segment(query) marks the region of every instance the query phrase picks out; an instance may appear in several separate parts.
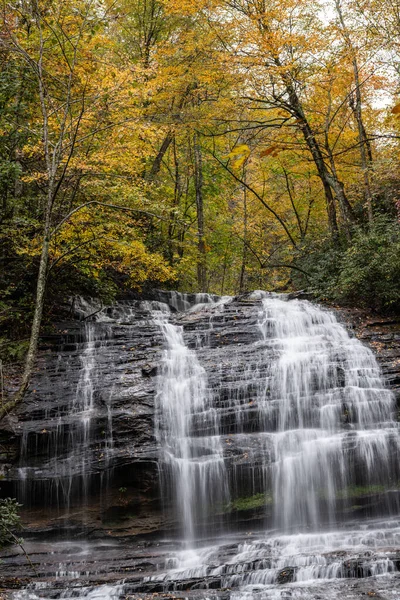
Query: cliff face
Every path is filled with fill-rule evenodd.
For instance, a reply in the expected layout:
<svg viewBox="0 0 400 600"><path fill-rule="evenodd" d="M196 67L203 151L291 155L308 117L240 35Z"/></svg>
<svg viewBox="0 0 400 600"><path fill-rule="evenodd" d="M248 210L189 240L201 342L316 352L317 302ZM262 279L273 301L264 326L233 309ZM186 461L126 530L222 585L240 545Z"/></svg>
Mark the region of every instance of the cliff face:
<svg viewBox="0 0 400 600"><path fill-rule="evenodd" d="M380 366L386 382L396 395L398 403L400 403L400 317L390 316L386 317L374 314L362 309L353 308L349 309L340 308L336 309L339 320L345 324L361 341L372 349Z"/></svg>
<svg viewBox="0 0 400 600"><path fill-rule="evenodd" d="M29 529L88 529L108 527L108 522L118 520L119 512L138 515L140 505L157 505L157 457L153 423L156 363L161 349L161 334L145 304L135 302L103 311L100 321L91 320L90 314L96 312L96 305L77 306L75 314L82 319L57 324L55 334L42 339L37 371L25 400L16 415L4 422L1 434L3 471L2 495L16 496L23 505L23 517ZM141 532L147 530L148 508L143 520L139 518L135 527ZM157 520L149 526L151 530L160 526Z"/></svg>
<svg viewBox="0 0 400 600"><path fill-rule="evenodd" d="M16 496L23 505L23 517L28 531L79 529L115 534L143 534L160 532L173 526L173 519L168 520L168 509L162 518L157 460L158 454L154 423L156 379L164 344L160 323L167 307L155 301L123 303L98 312L99 307L81 301L75 303L73 320L57 324L55 333L42 339L37 372L25 401L17 413L1 424L0 438L1 450L2 496ZM235 299L220 310L211 311L207 305L195 312L177 313L171 318L184 327L186 344L198 348L199 359L207 372L211 389L217 389L221 402L237 386L236 395L249 401L245 414L247 430L257 421L257 406L251 407L254 372L246 372L246 365L251 359L251 344L257 340L260 299L245 295ZM400 320L376 317L358 309L335 309L339 318L357 337L374 351L389 386L400 396ZM175 311L208 297L183 296L171 293L161 296ZM234 430L234 408L222 411L220 427L226 436ZM232 459L239 454L233 438L225 449Z"/></svg>
<svg viewBox="0 0 400 600"><path fill-rule="evenodd" d="M159 391L157 380L165 346L162 329L167 307L155 300L127 302L104 309L81 301L75 304L72 320L57 324L55 333L42 339L37 372L25 401L17 413L1 424L1 494L18 498L23 505L24 536L29 546L31 538L35 543L31 552L45 555L55 552L48 572L54 572L61 557L50 547L55 535L71 539L91 539L98 580L102 571L109 578L120 578L121 572L140 571L147 560L157 569L157 550L146 551L149 540L178 533L176 516L172 511L169 497L160 493L159 454L155 424L156 396ZM260 416L255 391L258 379L266 378L266 365L274 356L273 346L261 361L257 356L261 297L254 295L243 295L211 309L207 297L164 294L159 298L170 305L172 322L183 327L185 344L196 351L199 363L207 373L209 388L216 399L225 460L239 499L218 507L209 517L208 528L219 527L222 522L239 530L266 523L270 517L269 499L263 491L263 448L258 437L249 435L245 451L237 431L238 408L242 416L240 430L247 435L257 431ZM373 349L389 387L400 397L400 320L377 318L360 310L334 309L338 316L359 339ZM370 510L379 500L372 494L352 502L361 517L366 506ZM111 545L113 538L126 538L129 559ZM196 311L176 312L200 300L206 303ZM18 558L21 577L29 576L29 568ZM11 560L3 575L11 576L16 563ZM77 546L64 546L65 553L75 554ZM196 423L197 435L201 435L202 424ZM168 552L168 543L163 543L163 552ZM156 587L148 586L148 592L157 591ZM350 509L343 504L343 514Z"/></svg>
<svg viewBox="0 0 400 600"><path fill-rule="evenodd" d="M159 487L158 450L155 435L154 416L157 372L164 346L160 324L166 307L155 301L144 302L135 301L105 309L99 316L96 305L77 303L75 308L76 319L58 324L56 333L42 339L37 371L25 400L18 412L3 423L1 433L1 471L4 477L1 488L2 496L16 496L23 506L22 515L26 526L25 537L31 532L89 532L97 531L99 535L142 535L163 532L174 527L173 519L168 519L168 506L162 506ZM200 360L208 372L210 387L219 390L222 399L221 384L230 392L232 365L227 347L242 348L242 353L260 336L256 326L260 302L242 296L226 306L222 312L210 312L206 303L201 311L181 313L175 312L203 299L200 295L165 295L161 299L168 300L173 311L172 319L184 328L186 344L190 347L197 347ZM223 411L222 430L228 434L233 426L234 410ZM243 374L239 395L251 394L251 373ZM246 362L239 349L238 368L242 369ZM233 447L228 449L233 457L236 451ZM202 343L206 338L208 344L201 350ZM251 421L251 409L247 417Z"/></svg>

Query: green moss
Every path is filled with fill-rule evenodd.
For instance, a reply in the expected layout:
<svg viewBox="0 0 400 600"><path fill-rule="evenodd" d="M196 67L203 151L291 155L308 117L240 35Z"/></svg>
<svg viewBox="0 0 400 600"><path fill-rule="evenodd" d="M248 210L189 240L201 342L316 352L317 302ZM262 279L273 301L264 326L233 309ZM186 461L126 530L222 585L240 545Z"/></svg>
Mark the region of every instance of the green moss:
<svg viewBox="0 0 400 600"><path fill-rule="evenodd" d="M249 497L244 497L233 500L225 507L225 511L228 512L242 511L253 510L259 508L261 508L266 505L272 504L273 500L271 495L267 493L259 493Z"/></svg>
<svg viewBox="0 0 400 600"><path fill-rule="evenodd" d="M351 486L342 489L338 491L336 496L340 499L361 497L383 493L389 489L398 488L398 483L388 488L382 485L375 484L368 486Z"/></svg>
<svg viewBox="0 0 400 600"><path fill-rule="evenodd" d="M400 490L400 481L386 485L379 484L372 484L368 486L360 486L352 485L341 489L336 491L335 498L338 499L349 499L365 497L388 492L390 490ZM318 494L320 498L326 500L329 498L327 490L321 489Z"/></svg>

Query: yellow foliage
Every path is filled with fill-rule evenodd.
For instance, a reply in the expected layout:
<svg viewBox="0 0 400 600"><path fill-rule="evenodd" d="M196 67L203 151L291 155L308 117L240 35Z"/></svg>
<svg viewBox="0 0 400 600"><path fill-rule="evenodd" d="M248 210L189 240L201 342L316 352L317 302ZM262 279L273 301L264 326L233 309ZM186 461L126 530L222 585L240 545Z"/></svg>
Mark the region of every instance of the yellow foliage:
<svg viewBox="0 0 400 600"><path fill-rule="evenodd" d="M204 238L211 285L235 291L243 259L251 281L282 283L288 272L262 269L271 256L288 263L305 241L327 234L326 200L319 170L309 145L310 138L318 145L327 172L341 184L331 191L340 229L344 219L337 193L342 184L352 203L365 202L359 189L365 175L361 162L355 103L354 59L360 66L362 116L367 134L378 129L384 134L399 127L400 104L378 110L375 100L382 90L396 96L385 69L372 68L378 39L349 18L353 48L348 47L338 20L322 21L318 4L309 0L270 0L266 2L207 0L103 0L100 4L82 0L39 0L40 14L45 14L43 39L34 19L16 20L12 34L22 50L13 60L19 62L24 54L37 65L41 48L46 90L48 136L51 148L61 148L56 178L59 185L53 207L52 222L53 228L73 209L92 200L151 212L163 218L158 221L139 219L131 213L91 206L75 213L51 240L50 263L55 271L67 266L99 280L108 272L118 273L128 286L139 288L148 280L169 281L178 275L183 284L195 287L199 236L196 208L194 139L196 135L201 150L205 230ZM26 111L0 120L5 137L12 130L1 157L16 154L21 167L22 199L15 212L43 221L44 205L49 182L44 149L44 123L37 82L32 71L9 103ZM34 235L23 237L17 252L36 259L40 254L41 228L35 224ZM395 135L390 143L370 141L373 157L389 161L399 153ZM378 168L370 177L379 182Z"/></svg>
<svg viewBox="0 0 400 600"><path fill-rule="evenodd" d="M232 160L233 165L236 169L242 166L250 155L251 151L247 144L242 144L235 147L225 158Z"/></svg>

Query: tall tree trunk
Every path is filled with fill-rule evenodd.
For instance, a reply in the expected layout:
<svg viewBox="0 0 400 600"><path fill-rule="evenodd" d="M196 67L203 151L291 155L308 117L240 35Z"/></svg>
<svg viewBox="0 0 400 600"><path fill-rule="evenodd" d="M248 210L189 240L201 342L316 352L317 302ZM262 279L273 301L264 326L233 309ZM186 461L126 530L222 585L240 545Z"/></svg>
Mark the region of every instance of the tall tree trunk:
<svg viewBox="0 0 400 600"><path fill-rule="evenodd" d="M303 113L303 111L301 111L303 115L300 125L304 138L313 158L316 167L323 186L325 196L328 219L329 230L333 239L337 239L338 235L338 227L335 202L331 186L332 181L330 181L329 172L326 166L321 150L308 122Z"/></svg>
<svg viewBox="0 0 400 600"><path fill-rule="evenodd" d="M201 292L207 292L207 286L206 255L206 249L204 235L204 213L203 190L202 156L199 140L199 137L196 132L193 139L194 145L194 168L195 190L197 216L198 240L198 249L197 272L198 285Z"/></svg>
<svg viewBox="0 0 400 600"><path fill-rule="evenodd" d="M151 181L155 179L160 170L162 161L164 156L168 149L173 139L173 136L171 132L168 132L163 141L159 151L156 157L153 162L148 178Z"/></svg>
<svg viewBox="0 0 400 600"><path fill-rule="evenodd" d="M351 104L357 124L359 143L361 163L363 173L364 191L364 196L367 209L368 219L371 224L374 220L373 207L373 196L371 188L370 176L372 164L372 154L371 149L364 125L362 115L362 103L358 67L356 59L353 60L353 65L355 80L355 100Z"/></svg>
<svg viewBox="0 0 400 600"><path fill-rule="evenodd" d="M338 178L335 165L333 159L331 163L332 176L329 177L330 184L334 191L338 201L343 220L345 233L348 240L350 241L351 237L351 231L350 224L354 221L352 208L348 200L344 189L344 185Z"/></svg>
<svg viewBox="0 0 400 600"><path fill-rule="evenodd" d="M7 402L0 406L0 420L4 417L21 402L28 387L34 369L37 353L40 330L42 319L46 285L47 268L48 264L51 224L51 216L53 200L53 190L48 191L43 238L42 249L39 266L34 313L30 337L30 341L25 363L24 370L19 388L15 395Z"/></svg>
<svg viewBox="0 0 400 600"><path fill-rule="evenodd" d="M294 115L297 119L305 141L308 148L311 154L323 186L325 196L329 228L331 236L335 241L338 237L338 228L335 202L329 179L329 172L326 165L318 142L304 112L301 102L290 78L289 75L282 74L282 78L285 85L288 96L291 109ZM277 66L281 66L280 60L276 59Z"/></svg>
<svg viewBox="0 0 400 600"><path fill-rule="evenodd" d="M163 141L159 151L156 157L153 162L152 167L148 175L148 179L151 181L155 179L160 170L163 158L169 147L174 138L172 131L168 131ZM188 95L194 86L191 84L186 87L184 92L179 100L176 105L174 110L179 114L183 107L186 101ZM172 103L172 109L175 104L175 98Z"/></svg>
<svg viewBox="0 0 400 600"><path fill-rule="evenodd" d="M239 294L243 293L245 286L245 282L247 259L247 254L248 250L247 245L247 222L248 218L247 213L247 190L246 186L243 186L243 242L242 257L240 274L239 285ZM243 181L246 182L246 166L244 163L243 170Z"/></svg>
<svg viewBox="0 0 400 600"><path fill-rule="evenodd" d="M25 360L24 370L19 388L12 398L0 407L0 420L5 416L22 401L33 373L36 359L45 298L49 249L51 234L51 225L53 205L57 191L56 174L60 161L62 144L64 137L67 114L70 103L70 89L68 89L66 101L65 118L61 125L58 141L53 147L50 142L49 115L47 101L47 92L44 75L43 61L44 51L44 41L40 18L40 16L35 5L32 14L38 24L40 38L40 51L38 60L36 64L36 72L42 118L43 149L47 176L47 191L44 206L43 240L37 280L35 304L28 351Z"/></svg>
<svg viewBox="0 0 400 600"><path fill-rule="evenodd" d="M348 240L350 241L351 237L351 226L354 222L354 217L353 210L346 195L343 182L339 179L333 154L329 141L328 132L326 128L325 135L325 149L329 158L331 173L328 177L328 181L335 192L339 205L344 226L345 233Z"/></svg>
<svg viewBox="0 0 400 600"><path fill-rule="evenodd" d="M311 154L323 186L326 204L329 230L333 240L337 240L338 236L338 227L336 213L335 201L329 181L329 172L325 163L324 158L317 140L305 114L301 101L294 86L292 78L289 72L285 71L284 67L279 56L273 52L272 55L273 61L280 71L280 78L286 90L288 101L282 101L281 96L274 96L275 103L287 111L289 105L290 111L296 118L307 146ZM270 38L271 34L268 24L262 19L260 19L259 26L263 34ZM272 42L271 47L275 46Z"/></svg>
<svg viewBox="0 0 400 600"><path fill-rule="evenodd" d="M340 180L337 171L334 155L330 143L329 134L331 121L332 103L331 91L329 90L328 94L329 100L328 109L326 114L324 134L325 140L325 151L328 157L331 171L328 180L336 195L340 209L345 232L348 241L351 241L351 225L354 221L354 216L352 208L345 192L344 184Z"/></svg>
<svg viewBox="0 0 400 600"><path fill-rule="evenodd" d="M343 16L341 4L341 0L335 0L336 9L342 29L343 36L350 52L352 57L352 61L355 89L354 95L350 100L350 106L353 111L357 125L359 144L361 163L363 173L364 191L364 195L369 222L372 223L374 218L373 211L373 196L371 188L370 176L372 165L372 152L370 143L364 125L362 113L362 103L361 86L358 63L353 44Z"/></svg>

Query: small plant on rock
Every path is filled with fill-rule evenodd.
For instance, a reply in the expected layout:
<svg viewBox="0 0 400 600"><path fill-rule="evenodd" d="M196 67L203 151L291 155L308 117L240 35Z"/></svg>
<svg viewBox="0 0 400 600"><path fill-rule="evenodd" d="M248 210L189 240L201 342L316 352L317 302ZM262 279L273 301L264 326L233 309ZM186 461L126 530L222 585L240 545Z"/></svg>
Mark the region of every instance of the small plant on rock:
<svg viewBox="0 0 400 600"><path fill-rule="evenodd" d="M0 499L0 548L11 543L19 543L20 541L15 534L14 531L21 527L18 511L21 505L13 498Z"/></svg>

